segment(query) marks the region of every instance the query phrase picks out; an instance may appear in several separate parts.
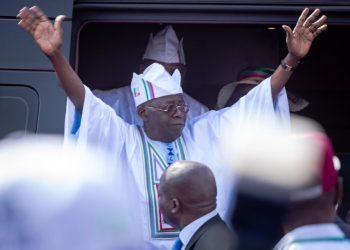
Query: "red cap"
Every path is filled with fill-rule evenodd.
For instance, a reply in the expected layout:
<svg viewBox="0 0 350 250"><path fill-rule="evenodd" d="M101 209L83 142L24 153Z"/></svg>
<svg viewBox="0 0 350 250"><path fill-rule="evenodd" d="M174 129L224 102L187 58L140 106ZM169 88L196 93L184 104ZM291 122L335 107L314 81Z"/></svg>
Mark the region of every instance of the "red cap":
<svg viewBox="0 0 350 250"><path fill-rule="evenodd" d="M327 135L321 132L313 132L305 134L302 138L310 141L311 143L319 148L320 164L321 165L317 166L316 173L319 181L318 184L322 189L319 194L331 191L337 184L338 175L338 171L335 167L334 160L334 152L331 140Z"/></svg>
<svg viewBox="0 0 350 250"><path fill-rule="evenodd" d="M335 167L334 162L334 152L333 147L331 141L327 135L320 133L315 134L315 136L319 142L322 149L323 161L323 165L319 166L321 167L320 172L320 180L322 185L322 189L323 193L328 192L337 186L338 172Z"/></svg>
<svg viewBox="0 0 350 250"><path fill-rule="evenodd" d="M325 193L330 191L337 186L338 172L334 163L334 152L331 141L326 134L319 132L313 132L311 133L303 134L299 139L303 140L307 140L306 143L309 142L314 146L319 149L319 153L320 159L319 164L316 169L314 182L312 187L304 188L302 190L296 191L291 193L291 200L307 200L311 198L315 198L320 196Z"/></svg>

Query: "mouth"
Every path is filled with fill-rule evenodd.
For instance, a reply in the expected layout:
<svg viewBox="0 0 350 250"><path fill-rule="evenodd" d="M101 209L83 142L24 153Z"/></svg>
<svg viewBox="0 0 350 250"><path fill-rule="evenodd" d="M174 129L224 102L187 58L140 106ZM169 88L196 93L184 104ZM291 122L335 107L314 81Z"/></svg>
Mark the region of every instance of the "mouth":
<svg viewBox="0 0 350 250"><path fill-rule="evenodd" d="M169 125L173 126L183 126L186 124L184 123L176 123L172 124Z"/></svg>

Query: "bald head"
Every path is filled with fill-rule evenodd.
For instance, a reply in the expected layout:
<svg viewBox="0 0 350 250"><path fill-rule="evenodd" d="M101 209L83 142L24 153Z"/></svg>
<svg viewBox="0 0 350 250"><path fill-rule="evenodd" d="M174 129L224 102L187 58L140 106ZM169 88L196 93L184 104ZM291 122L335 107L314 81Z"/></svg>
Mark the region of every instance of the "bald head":
<svg viewBox="0 0 350 250"><path fill-rule="evenodd" d="M171 165L166 171L164 175L164 179L165 183L169 190L172 194L182 198L186 203L185 205L189 206L196 208L205 208L208 203L216 202L216 197L217 193L215 179L210 169L206 166L200 163L191 161L178 161Z"/></svg>
<svg viewBox="0 0 350 250"><path fill-rule="evenodd" d="M159 190L160 198L160 203L163 215L168 222L169 223L176 227L181 228L196 219L212 211L216 208L216 200L217 190L214 175L208 167L200 163L191 161L177 161L168 168L163 174L161 178Z"/></svg>

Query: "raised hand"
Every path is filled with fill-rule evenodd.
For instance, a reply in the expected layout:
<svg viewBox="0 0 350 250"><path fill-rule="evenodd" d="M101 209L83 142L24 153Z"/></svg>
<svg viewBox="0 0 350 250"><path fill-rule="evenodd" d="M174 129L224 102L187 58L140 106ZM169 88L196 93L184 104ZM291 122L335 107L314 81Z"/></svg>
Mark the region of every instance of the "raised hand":
<svg viewBox="0 0 350 250"><path fill-rule="evenodd" d="M305 8L299 18L293 32L289 26L285 25L282 26L287 34L286 41L289 54L299 60L305 56L309 51L313 40L327 28L326 22L327 18L324 14L319 18L321 11L318 9L314 10L313 13L308 16L309 12L309 8Z"/></svg>
<svg viewBox="0 0 350 250"><path fill-rule="evenodd" d="M39 7L34 6L30 8L25 7L20 10L17 16L20 20L18 24L29 33L30 33L43 52L48 56L52 56L56 52L60 50L63 40L63 31L61 27L64 20L65 16L61 15L56 17L54 26L50 21L46 15L41 11Z"/></svg>
<svg viewBox="0 0 350 250"><path fill-rule="evenodd" d="M20 10L16 18L20 19L19 26L26 30L32 36L43 52L47 55L53 66L60 80L62 86L70 100L74 103L75 107L82 112L84 103L85 93L85 88L80 78L72 68L64 56L60 49L63 42L63 31L61 26L65 16L61 15L56 17L54 25L50 22L48 18L36 5L30 8L25 7Z"/></svg>

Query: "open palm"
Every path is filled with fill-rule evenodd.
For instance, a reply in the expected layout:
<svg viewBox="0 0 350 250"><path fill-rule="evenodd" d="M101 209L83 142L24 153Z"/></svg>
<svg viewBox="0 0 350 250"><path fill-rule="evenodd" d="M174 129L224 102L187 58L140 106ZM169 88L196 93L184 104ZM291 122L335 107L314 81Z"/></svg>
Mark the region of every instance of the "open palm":
<svg viewBox="0 0 350 250"><path fill-rule="evenodd" d="M327 26L325 23L327 18L323 15L322 17L318 18L321 10L317 9L310 15L308 17L309 9L304 9L304 10L299 18L293 32L289 26L283 25L283 29L286 31L287 35L286 41L289 53L296 57L300 59L304 57L309 51L312 44L313 40L327 28Z"/></svg>
<svg viewBox="0 0 350 250"><path fill-rule="evenodd" d="M54 26L47 17L38 7L34 6L35 7L27 8L28 7L23 8L17 16L20 20L19 25L32 35L34 39L44 53L49 56L59 50L62 44L63 40L63 31L61 27L63 21L65 17L61 15L56 18Z"/></svg>
<svg viewBox="0 0 350 250"><path fill-rule="evenodd" d="M62 34L61 30L55 30L53 26L49 21L44 21L46 22L41 22L36 28L34 31L33 35L34 39L39 46L45 54L49 55L53 54L56 50L61 48L62 42Z"/></svg>

